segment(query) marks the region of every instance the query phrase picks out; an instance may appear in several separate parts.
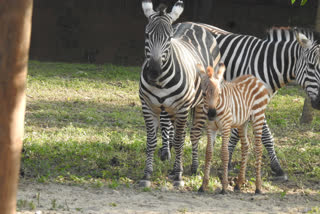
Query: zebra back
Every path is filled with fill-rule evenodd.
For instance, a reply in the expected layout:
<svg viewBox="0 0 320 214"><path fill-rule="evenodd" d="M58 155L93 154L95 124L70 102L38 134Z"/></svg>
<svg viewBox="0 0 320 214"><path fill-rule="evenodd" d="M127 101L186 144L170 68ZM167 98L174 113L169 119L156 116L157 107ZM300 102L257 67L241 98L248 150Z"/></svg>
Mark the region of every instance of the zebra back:
<svg viewBox="0 0 320 214"><path fill-rule="evenodd" d="M304 88L307 94L311 99L313 108L320 109L320 33L312 30L303 28L293 28L289 27L273 28L267 31L266 37L262 39L253 36L221 32L216 30L216 27L198 23L199 26L203 26L210 30L216 38L220 48L221 56L221 61L224 62L227 68L225 75L226 80L230 81L239 76L249 74L253 75L264 82L271 96L280 88L284 86L289 82L296 81L300 86Z"/></svg>

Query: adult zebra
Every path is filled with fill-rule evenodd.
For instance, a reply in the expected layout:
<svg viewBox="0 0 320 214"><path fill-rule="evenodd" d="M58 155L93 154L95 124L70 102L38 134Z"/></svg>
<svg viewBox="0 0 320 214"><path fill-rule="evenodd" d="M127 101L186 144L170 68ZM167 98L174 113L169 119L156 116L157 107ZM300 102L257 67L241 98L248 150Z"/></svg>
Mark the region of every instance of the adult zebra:
<svg viewBox="0 0 320 214"><path fill-rule="evenodd" d="M211 65L215 68L220 59L220 53L214 36L204 28L191 23L181 23L176 27L172 27L172 23L180 16L183 11L183 1L177 1L170 13L167 13L165 7L161 6L154 12L152 0L142 0L142 7L145 15L148 19L148 23L145 29L145 60L141 71L139 94L142 105L142 110L146 126L147 134L147 152L146 165L143 178L140 182L140 186L146 186L150 185L150 179L153 169L153 158L157 140L157 131L160 119L169 121L167 132L172 134L173 126L174 128L173 142L174 148L176 152L176 157L174 165L174 185L183 185L182 176L182 149L185 137L185 129L189 110L194 108L194 127L191 132L201 129L204 124L206 117L202 110L203 105L200 84L201 80L199 75L196 71L196 65L200 62L205 66ZM165 126L161 133L164 133ZM194 140L193 144L198 144Z"/></svg>
<svg viewBox="0 0 320 214"><path fill-rule="evenodd" d="M263 81L268 89L271 96L275 94L277 90L290 82L295 81L304 88L307 94L311 98L313 108L320 110L320 94L319 90L320 80L320 34L311 30L299 28L273 28L268 31L265 39L260 39L254 36L246 35L234 34L209 25L196 23L198 26L203 27L210 31L215 36L219 46L221 55L221 60L226 66L225 79L229 81L246 74L251 74ZM280 165L274 149L274 141L266 122L263 127L262 142L269 154L272 171L280 178L287 179L285 174ZM239 138L237 130L233 130L229 143L229 166L231 166L231 157ZM193 153L193 160L192 167L197 166L197 149ZM165 142L161 150L166 151L169 144ZM170 126L164 122L163 126ZM193 148L198 148L194 143ZM197 170L193 168L193 173Z"/></svg>

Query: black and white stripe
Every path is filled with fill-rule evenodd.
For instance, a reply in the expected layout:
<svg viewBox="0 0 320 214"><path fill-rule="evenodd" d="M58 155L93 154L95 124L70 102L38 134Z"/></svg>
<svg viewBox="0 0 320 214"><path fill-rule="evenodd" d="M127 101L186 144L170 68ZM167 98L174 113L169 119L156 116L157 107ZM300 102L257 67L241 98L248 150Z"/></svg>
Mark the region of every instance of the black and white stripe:
<svg viewBox="0 0 320 214"><path fill-rule="evenodd" d="M251 74L255 76L264 82L269 92L270 96L274 95L278 89L290 82L295 81L304 88L307 94L311 98L312 106L316 109L320 109L320 95L319 91L320 79L320 40L319 33L309 30L297 28L274 28L269 30L265 39L260 39L256 37L248 35L242 35L230 33L209 25L203 24L198 25L204 27L215 35L221 52L221 60L226 65L225 80L230 81L242 75ZM263 127L262 142L266 148L270 157L272 170L279 176L284 175L274 150L274 141L266 122ZM239 138L237 130L233 130L229 145L230 158Z"/></svg>
<svg viewBox="0 0 320 214"><path fill-rule="evenodd" d="M215 68L220 59L220 52L214 36L204 28L192 23L181 23L173 27L172 24L179 16L183 10L183 5L182 1L178 1L174 6L171 12L167 13L165 8L161 7L156 11L153 11L151 0L143 0L142 3L143 10L149 21L146 27L145 36L145 61L142 67L140 82L139 94L142 105L142 109L147 131L147 153L146 166L143 178L139 185L145 186L148 185L153 169L153 157L157 142L157 131L161 120L161 124L163 139L167 142L172 141L176 153L176 157L174 167L175 179L175 185L182 185L182 149L184 142L186 124L189 110L194 108L194 127L192 132L200 132L204 124L206 117L202 110L203 104L202 100L199 75L196 71L196 64L201 63L205 66L211 65ZM196 141L200 139L198 138L193 140ZM196 145L198 142L192 142Z"/></svg>

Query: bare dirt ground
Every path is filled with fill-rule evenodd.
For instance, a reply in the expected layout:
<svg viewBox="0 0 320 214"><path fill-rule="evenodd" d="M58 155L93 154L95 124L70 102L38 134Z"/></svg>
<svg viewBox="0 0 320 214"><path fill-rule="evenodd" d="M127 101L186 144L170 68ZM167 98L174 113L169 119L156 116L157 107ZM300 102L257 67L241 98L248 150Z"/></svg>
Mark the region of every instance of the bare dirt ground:
<svg viewBox="0 0 320 214"><path fill-rule="evenodd" d="M122 187L116 190L105 187L98 188L50 183L43 184L27 181L20 181L18 194L17 198L18 202L18 213L25 214L35 213L38 214L54 214L85 213L89 214L106 213L172 213L308 213L319 212L320 202L320 198L319 191L308 190L307 192L302 189L288 190L286 194L276 193L267 193L260 195L255 195L252 193L230 193L226 195L222 195L217 193L208 193L200 194L196 192L177 190L153 190L145 192L138 188L132 187L128 188Z"/></svg>

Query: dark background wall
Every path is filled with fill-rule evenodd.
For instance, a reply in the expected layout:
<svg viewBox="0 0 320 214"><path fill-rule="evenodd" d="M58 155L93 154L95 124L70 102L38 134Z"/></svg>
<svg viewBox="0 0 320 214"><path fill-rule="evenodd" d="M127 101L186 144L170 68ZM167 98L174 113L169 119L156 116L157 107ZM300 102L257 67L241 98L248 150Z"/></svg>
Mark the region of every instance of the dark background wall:
<svg viewBox="0 0 320 214"><path fill-rule="evenodd" d="M123 65L141 65L143 60L144 34L144 27L147 22L141 7L141 0L38 0L34 0L33 27L30 54L31 59L50 61L60 61L94 63L111 63ZM295 5L291 6L291 0L230 0L226 1L214 0L184 0L185 6L184 12L178 21L195 21L207 23L235 33L249 34L263 37L267 28L274 26L296 26L312 28L314 26L318 1L310 0L303 7L299 6L300 0ZM153 0L155 8L160 3L166 3L169 7L168 12L176 0Z"/></svg>

